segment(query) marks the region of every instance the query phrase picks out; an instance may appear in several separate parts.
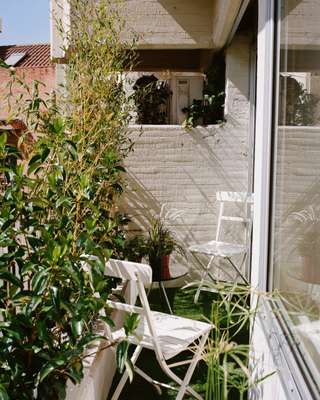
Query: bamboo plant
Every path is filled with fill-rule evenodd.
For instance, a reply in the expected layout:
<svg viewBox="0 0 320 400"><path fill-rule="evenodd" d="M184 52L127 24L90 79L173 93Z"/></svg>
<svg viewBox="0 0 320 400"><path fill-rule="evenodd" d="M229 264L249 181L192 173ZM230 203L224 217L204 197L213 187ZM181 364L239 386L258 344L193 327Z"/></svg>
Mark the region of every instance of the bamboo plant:
<svg viewBox="0 0 320 400"><path fill-rule="evenodd" d="M66 394L66 383L69 378L74 383L80 382L83 376L83 362L88 344L103 339L96 336L94 327L113 284L112 280L104 276L105 261L112 255L121 237L115 206L123 190L125 171L122 163L132 146L127 130L130 109L120 78L132 62L132 43L119 40L124 26L113 1L69 0L72 11L72 29L66 34L68 45L68 62L65 87L52 98L42 99L39 94L39 81L29 86L11 69L11 81L8 87L10 118L20 118L28 128L18 142L25 142L26 151L23 155L20 146L14 148L8 144L7 135L0 131L0 174L5 183L0 190L0 397L5 400L64 399ZM119 360L126 356L125 345L119 347ZM21 94L17 99L11 96L15 86ZM26 140L31 133L37 139L32 143ZM105 322L113 324L107 317ZM90 263L90 272L86 267Z"/></svg>

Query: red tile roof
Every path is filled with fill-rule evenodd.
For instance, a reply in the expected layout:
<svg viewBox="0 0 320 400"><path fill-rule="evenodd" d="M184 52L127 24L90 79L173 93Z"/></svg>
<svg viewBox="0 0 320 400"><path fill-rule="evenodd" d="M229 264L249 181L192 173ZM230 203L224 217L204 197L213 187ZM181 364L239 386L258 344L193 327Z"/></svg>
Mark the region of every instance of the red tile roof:
<svg viewBox="0 0 320 400"><path fill-rule="evenodd" d="M20 68L37 67L49 67L54 65L50 59L50 44L32 44L30 45L18 45L0 46L0 58L5 61L9 56L15 53L26 53L26 56L21 59L14 67Z"/></svg>

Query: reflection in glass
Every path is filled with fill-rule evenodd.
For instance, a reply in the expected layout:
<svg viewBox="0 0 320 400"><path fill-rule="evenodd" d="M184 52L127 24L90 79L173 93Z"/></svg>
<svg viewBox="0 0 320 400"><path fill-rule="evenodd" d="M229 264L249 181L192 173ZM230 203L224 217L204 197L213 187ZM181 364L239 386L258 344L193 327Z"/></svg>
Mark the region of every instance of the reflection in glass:
<svg viewBox="0 0 320 400"><path fill-rule="evenodd" d="M274 193L272 241L272 255L273 287L279 290L283 303L289 314L290 326L304 355L304 359L315 380L320 383L320 172L320 0L281 0L280 46L280 70L278 74L278 121L275 132L274 151Z"/></svg>

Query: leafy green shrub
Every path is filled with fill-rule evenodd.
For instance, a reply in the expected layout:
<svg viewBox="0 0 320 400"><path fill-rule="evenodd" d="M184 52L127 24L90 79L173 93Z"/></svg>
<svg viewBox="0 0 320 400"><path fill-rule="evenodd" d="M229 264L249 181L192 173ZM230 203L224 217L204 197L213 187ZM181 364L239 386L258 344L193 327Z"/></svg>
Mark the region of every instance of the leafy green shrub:
<svg viewBox="0 0 320 400"><path fill-rule="evenodd" d="M199 124L205 125L222 123L224 120L225 86L225 56L223 52L221 52L214 55L209 66L205 72L206 78L203 93L203 100L194 100L190 106L181 110L186 114L186 118L183 123L183 127L188 129L194 127Z"/></svg>
<svg viewBox="0 0 320 400"><path fill-rule="evenodd" d="M130 261L137 262L141 262L143 257L145 257L148 253L148 248L145 237L142 235L135 235L137 236L132 236L127 238L124 245L124 258Z"/></svg>
<svg viewBox="0 0 320 400"><path fill-rule="evenodd" d="M144 75L139 78L133 86L134 92L132 96L136 107L137 117L137 124L165 124L169 123L168 116L168 104L171 94L170 88L166 82L158 80L154 75Z"/></svg>
<svg viewBox="0 0 320 400"><path fill-rule="evenodd" d="M11 98L11 106L28 127L28 132L20 138L22 143L30 132L36 133L37 139L32 145L26 142L27 150L25 157L19 149L8 145L6 133L0 133L0 173L5 183L0 192L0 399L64 399L67 379L77 384L83 378L83 360L86 347L97 338L93 329L113 284L112 280L104 275L105 262L119 246L123 238L115 205L123 190L124 176L123 160L133 146L125 131L129 118L129 107L121 83L120 75L132 60L131 45L120 41L122 25L112 5L104 1L71 0L72 15L72 30L69 36L69 62L66 72L66 85L61 96L45 101L39 97L38 82L29 89L13 72L11 86L16 85L25 90L18 103Z"/></svg>

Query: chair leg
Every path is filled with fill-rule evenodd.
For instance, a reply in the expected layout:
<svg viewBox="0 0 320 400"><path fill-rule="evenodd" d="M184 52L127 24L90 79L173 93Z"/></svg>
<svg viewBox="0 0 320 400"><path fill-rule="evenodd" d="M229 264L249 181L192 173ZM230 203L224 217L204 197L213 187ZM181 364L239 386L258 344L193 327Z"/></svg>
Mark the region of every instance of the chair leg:
<svg viewBox="0 0 320 400"><path fill-rule="evenodd" d="M111 399L112 400L117 400L119 397L125 385L128 378L128 372L126 371L125 370ZM137 346L131 358L131 361L134 366L139 356L142 349L142 346Z"/></svg>
<svg viewBox="0 0 320 400"><path fill-rule="evenodd" d="M208 275L210 269L213 263L215 256L212 256L208 264L205 269L203 269L200 283L197 289L194 299L194 300L195 305L198 301L201 290L202 287Z"/></svg>
<svg viewBox="0 0 320 400"><path fill-rule="evenodd" d="M198 346L197 350L189 367L183 381L182 382L180 389L176 398L176 400L182 400L188 388L189 383L192 376L195 368L201 357L202 352L205 344L207 340L209 333L209 331L207 334L203 335L203 336ZM201 399L203 399L202 398L198 393L196 398Z"/></svg>
<svg viewBox="0 0 320 400"><path fill-rule="evenodd" d="M244 276L240 270L233 262L230 257L226 257L226 258L234 269L235 269L238 274L247 286L248 284L249 286L249 283L245 276Z"/></svg>
<svg viewBox="0 0 320 400"><path fill-rule="evenodd" d="M159 284L160 289L162 292L168 309L171 315L173 315L172 307L171 306L165 289L164 285L162 281L160 281Z"/></svg>

